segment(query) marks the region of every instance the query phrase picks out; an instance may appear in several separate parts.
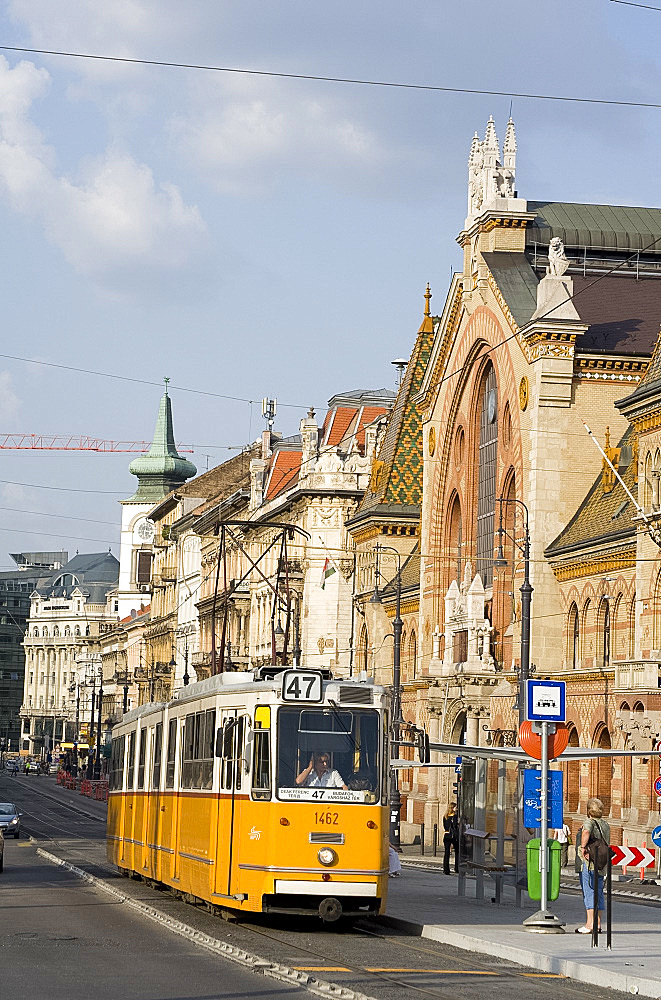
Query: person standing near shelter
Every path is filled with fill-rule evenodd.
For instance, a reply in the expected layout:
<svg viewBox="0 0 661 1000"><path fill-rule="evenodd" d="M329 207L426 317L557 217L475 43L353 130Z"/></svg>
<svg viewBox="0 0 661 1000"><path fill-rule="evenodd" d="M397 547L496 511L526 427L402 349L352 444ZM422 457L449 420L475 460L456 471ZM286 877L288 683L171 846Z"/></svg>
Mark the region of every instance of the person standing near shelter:
<svg viewBox="0 0 661 1000"><path fill-rule="evenodd" d="M582 859L580 878L586 912L586 922L584 926L577 928L575 932L581 934L592 934L594 918L598 920L598 927L601 931L601 913L605 908L603 891L604 875L607 866L610 840L610 826L603 818L603 804L600 799L592 797L587 801L587 817L583 824L580 840L577 844L577 853ZM595 893L595 878L597 887L597 914L594 913ZM606 857L605 864L599 864L599 854Z"/></svg>
<svg viewBox="0 0 661 1000"><path fill-rule="evenodd" d="M568 849L571 842L571 833L570 828L566 821L563 821L562 827L554 830L554 837L561 846L561 868L566 868L568 863Z"/></svg>
<svg viewBox="0 0 661 1000"><path fill-rule="evenodd" d="M444 834L443 838L444 846L444 873L450 875L450 852L453 847L455 858L455 872L458 872L458 854L459 838L458 819L455 802L450 802L443 818Z"/></svg>

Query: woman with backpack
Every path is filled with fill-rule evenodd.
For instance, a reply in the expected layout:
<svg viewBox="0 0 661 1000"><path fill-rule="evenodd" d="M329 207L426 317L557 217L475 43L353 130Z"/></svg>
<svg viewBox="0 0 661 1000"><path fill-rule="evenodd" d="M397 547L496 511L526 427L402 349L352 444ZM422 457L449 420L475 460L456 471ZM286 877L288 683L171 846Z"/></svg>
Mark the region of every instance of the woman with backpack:
<svg viewBox="0 0 661 1000"><path fill-rule="evenodd" d="M583 859L579 876L586 910L586 921L584 926L577 928L575 932L581 934L591 934L593 929L595 894L595 876L597 880L597 915L599 932L601 929L601 913L605 908L603 889L604 877L610 852L610 826L603 818L603 804L599 798L590 798L587 803L587 817L583 824L579 843L577 839L577 853Z"/></svg>

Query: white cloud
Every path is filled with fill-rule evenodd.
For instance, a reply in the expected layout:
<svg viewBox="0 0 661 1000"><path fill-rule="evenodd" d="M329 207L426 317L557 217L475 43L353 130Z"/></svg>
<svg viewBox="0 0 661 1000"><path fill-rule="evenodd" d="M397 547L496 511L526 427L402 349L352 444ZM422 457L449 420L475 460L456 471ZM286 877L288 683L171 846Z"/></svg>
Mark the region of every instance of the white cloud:
<svg viewBox="0 0 661 1000"><path fill-rule="evenodd" d="M157 182L149 166L135 161L127 152L111 147L102 155L86 163L79 179L75 180L57 174L53 166L55 156L29 118L33 103L47 91L49 74L24 61L14 69L0 56L0 188L13 209L33 216L42 224L49 240L58 247L76 270L116 289L128 280L133 285L140 270L152 274L177 271L187 266L204 241L205 226L197 206L186 205L179 190L173 183Z"/></svg>
<svg viewBox="0 0 661 1000"><path fill-rule="evenodd" d="M5 420L11 420L17 416L20 410L21 402L14 390L12 376L8 371L0 371L0 419Z"/></svg>
<svg viewBox="0 0 661 1000"><path fill-rule="evenodd" d="M334 101L313 99L304 93L300 95L274 81L233 79L209 83L191 104L200 111L173 116L171 130L174 142L194 166L207 173L216 187L224 192L247 194L274 187L285 168L288 176L304 174L331 180L346 171L369 172L376 165L391 165L403 152L385 146L375 131Z"/></svg>

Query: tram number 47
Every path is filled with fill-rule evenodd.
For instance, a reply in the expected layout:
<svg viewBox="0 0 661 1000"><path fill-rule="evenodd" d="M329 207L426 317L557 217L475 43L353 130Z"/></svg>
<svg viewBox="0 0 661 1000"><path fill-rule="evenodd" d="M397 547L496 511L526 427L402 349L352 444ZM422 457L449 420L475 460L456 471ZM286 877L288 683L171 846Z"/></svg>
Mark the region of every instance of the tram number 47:
<svg viewBox="0 0 661 1000"><path fill-rule="evenodd" d="M318 702L322 700L322 678L321 673L314 672L286 671L283 678L282 696L284 700L293 701L309 701Z"/></svg>

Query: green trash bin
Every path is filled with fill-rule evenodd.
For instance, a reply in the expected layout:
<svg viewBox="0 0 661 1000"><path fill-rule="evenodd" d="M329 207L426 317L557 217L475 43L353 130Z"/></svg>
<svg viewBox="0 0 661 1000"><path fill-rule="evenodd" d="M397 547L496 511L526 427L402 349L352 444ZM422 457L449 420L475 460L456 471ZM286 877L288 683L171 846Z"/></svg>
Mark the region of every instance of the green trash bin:
<svg viewBox="0 0 661 1000"><path fill-rule="evenodd" d="M527 879L528 893L531 900L541 900L540 838L529 840L527 847ZM552 901L558 899L560 888L561 860L561 844L553 839L548 839L548 857L547 900Z"/></svg>

